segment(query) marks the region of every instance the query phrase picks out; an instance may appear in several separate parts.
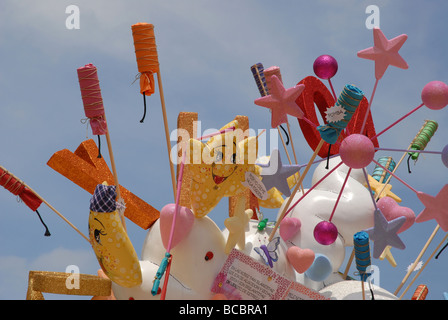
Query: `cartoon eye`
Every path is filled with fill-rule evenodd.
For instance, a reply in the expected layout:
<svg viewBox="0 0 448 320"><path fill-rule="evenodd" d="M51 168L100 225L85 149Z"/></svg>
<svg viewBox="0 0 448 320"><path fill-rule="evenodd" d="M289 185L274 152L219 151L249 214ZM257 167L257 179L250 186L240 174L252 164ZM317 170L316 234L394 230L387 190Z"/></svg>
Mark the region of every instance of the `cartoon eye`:
<svg viewBox="0 0 448 320"><path fill-rule="evenodd" d="M222 161L223 157L223 153L220 151L216 151L215 163L216 162L218 162Z"/></svg>
<svg viewBox="0 0 448 320"><path fill-rule="evenodd" d="M214 255L213 256L213 252L209 251L208 251L205 256L204 258L207 262L208 261L212 259Z"/></svg>
<svg viewBox="0 0 448 320"><path fill-rule="evenodd" d="M231 162L234 164L236 164L236 153L233 153L231 157Z"/></svg>
<svg viewBox="0 0 448 320"><path fill-rule="evenodd" d="M96 229L94 231L94 237L95 241L99 244L101 244L101 241L100 236L108 235L106 234L108 233L104 233L102 230Z"/></svg>

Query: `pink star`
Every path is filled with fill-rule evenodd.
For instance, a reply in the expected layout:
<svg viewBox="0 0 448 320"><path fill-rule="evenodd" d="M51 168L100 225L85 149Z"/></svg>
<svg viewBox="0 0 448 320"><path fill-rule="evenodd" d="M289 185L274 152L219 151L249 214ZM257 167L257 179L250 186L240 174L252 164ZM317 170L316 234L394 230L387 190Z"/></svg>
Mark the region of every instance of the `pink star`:
<svg viewBox="0 0 448 320"><path fill-rule="evenodd" d="M289 89L285 89L281 81L277 76L273 75L271 78L272 88L270 91L270 95L259 98L254 101L255 104L272 110L271 120L271 126L274 128L287 121L287 114L302 119L304 115L303 111L300 108L295 102L304 89L306 87L302 84L298 85Z"/></svg>
<svg viewBox="0 0 448 320"><path fill-rule="evenodd" d="M405 34L400 35L390 40L388 40L380 29L376 27L373 30L374 42L374 46L360 51L357 53L358 57L375 61L375 76L377 80L381 79L389 65L392 65L403 69L407 69L408 65L398 52L404 43L407 39L407 35Z"/></svg>
<svg viewBox="0 0 448 320"><path fill-rule="evenodd" d="M422 192L418 192L417 196L422 203L423 203L425 207L419 215L417 216L415 221L419 223L433 219L435 219L442 229L446 232L448 231L448 183L440 190L436 197L431 196Z"/></svg>

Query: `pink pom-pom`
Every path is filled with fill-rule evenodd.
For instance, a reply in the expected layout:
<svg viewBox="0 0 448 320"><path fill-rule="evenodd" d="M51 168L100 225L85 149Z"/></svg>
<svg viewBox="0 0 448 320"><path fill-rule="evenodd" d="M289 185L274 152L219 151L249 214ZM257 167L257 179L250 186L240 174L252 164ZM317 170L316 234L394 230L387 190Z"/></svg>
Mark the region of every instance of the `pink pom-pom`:
<svg viewBox="0 0 448 320"><path fill-rule="evenodd" d="M421 94L422 102L429 108L433 110L438 110L444 108L448 103L448 86L444 82L438 81L432 81L427 84L424 87Z"/></svg>
<svg viewBox="0 0 448 320"><path fill-rule="evenodd" d="M315 73L318 77L322 79L327 80L333 77L336 73L338 69L338 64L335 58L329 55L320 55L315 61L313 65L313 69Z"/></svg>
<svg viewBox="0 0 448 320"><path fill-rule="evenodd" d="M319 223L315 226L314 233L314 237L317 242L323 245L330 245L335 242L336 239L338 235L338 230L336 226L331 222L327 221L323 221Z"/></svg>
<svg viewBox="0 0 448 320"><path fill-rule="evenodd" d="M358 169L363 168L370 164L374 157L375 153L375 149L374 145L371 140L367 137L363 135L359 134L352 134L344 139L342 142L339 150L341 159L344 164L353 169Z"/></svg>

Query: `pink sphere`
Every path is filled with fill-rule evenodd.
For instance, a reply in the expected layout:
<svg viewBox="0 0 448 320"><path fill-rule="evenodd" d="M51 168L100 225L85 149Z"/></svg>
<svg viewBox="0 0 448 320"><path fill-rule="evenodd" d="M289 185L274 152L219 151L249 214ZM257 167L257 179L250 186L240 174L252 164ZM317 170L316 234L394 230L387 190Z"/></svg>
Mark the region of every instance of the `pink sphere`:
<svg viewBox="0 0 448 320"><path fill-rule="evenodd" d="M371 140L367 137L363 135L359 134L351 134L343 140L340 146L339 150L341 159L344 164L353 169L360 169L365 167L371 163L374 157L375 153L375 149L374 145Z"/></svg>
<svg viewBox="0 0 448 320"><path fill-rule="evenodd" d="M448 168L448 145L446 145L443 149L441 155L442 161L444 165Z"/></svg>
<svg viewBox="0 0 448 320"><path fill-rule="evenodd" d="M432 81L427 84L424 87L421 94L422 102L429 108L433 110L438 110L444 108L448 103L448 86L444 82L438 81Z"/></svg>
<svg viewBox="0 0 448 320"><path fill-rule="evenodd" d="M338 235L338 231L336 226L331 222L327 221L320 221L316 226L314 230L314 237L316 241L320 244L325 245L330 245L335 242L336 239Z"/></svg>
<svg viewBox="0 0 448 320"><path fill-rule="evenodd" d="M313 69L315 73L318 77L322 79L327 80L333 77L336 73L338 69L338 64L336 60L336 59L329 55L320 55L315 61L313 65Z"/></svg>

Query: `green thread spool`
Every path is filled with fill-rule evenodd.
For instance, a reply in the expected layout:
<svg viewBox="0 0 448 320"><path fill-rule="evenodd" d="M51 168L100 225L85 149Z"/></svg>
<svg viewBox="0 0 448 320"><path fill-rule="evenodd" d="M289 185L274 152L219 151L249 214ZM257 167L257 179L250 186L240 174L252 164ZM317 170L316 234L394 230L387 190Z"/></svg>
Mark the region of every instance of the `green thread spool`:
<svg viewBox="0 0 448 320"><path fill-rule="evenodd" d="M434 135L437 130L439 124L435 121L430 120L426 120L425 123L420 131L414 139L411 146L410 150L424 150L431 139ZM409 152L410 158L415 161L417 160L420 154L419 152Z"/></svg>

